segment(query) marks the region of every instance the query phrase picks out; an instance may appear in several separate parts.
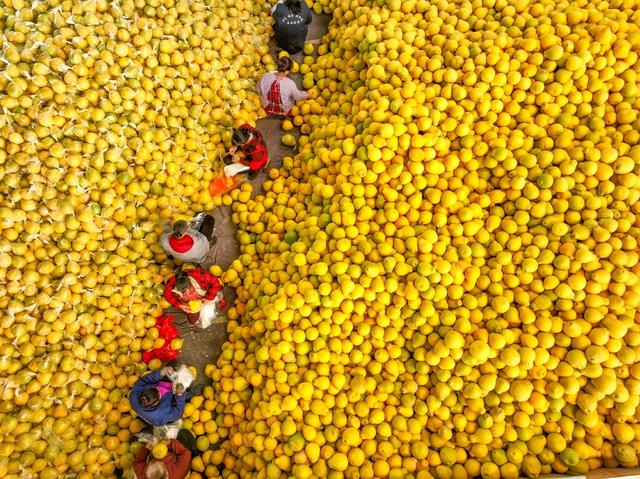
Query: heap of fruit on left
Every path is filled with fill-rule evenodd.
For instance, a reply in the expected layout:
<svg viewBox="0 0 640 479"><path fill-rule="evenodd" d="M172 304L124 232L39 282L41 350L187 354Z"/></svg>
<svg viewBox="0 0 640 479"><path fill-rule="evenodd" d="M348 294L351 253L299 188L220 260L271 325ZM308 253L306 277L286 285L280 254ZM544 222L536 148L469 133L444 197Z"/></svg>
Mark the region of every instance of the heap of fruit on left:
<svg viewBox="0 0 640 479"><path fill-rule="evenodd" d="M130 465L133 455L128 439L142 424L130 414L126 392L144 370L140 351L153 346L153 338L143 336L161 310L157 305L162 283L174 268L157 242L163 222L214 207L206 189L221 154L229 144L232 127L255 119L260 108L258 97L247 88L273 60L268 56L269 19L263 5L249 1L125 0L45 1L3 0L0 5L0 261L0 443L0 477L113 477L115 468Z"/></svg>

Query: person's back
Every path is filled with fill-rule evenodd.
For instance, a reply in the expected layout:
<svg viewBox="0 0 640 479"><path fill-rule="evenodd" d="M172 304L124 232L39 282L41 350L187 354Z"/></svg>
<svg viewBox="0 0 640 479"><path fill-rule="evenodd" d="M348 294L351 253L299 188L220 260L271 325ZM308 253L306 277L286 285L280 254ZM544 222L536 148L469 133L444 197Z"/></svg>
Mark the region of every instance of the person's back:
<svg viewBox="0 0 640 479"><path fill-rule="evenodd" d="M311 13L305 1L306 0L280 0L272 9L271 14L275 21L274 28L276 40L280 47L292 54L298 53L303 49L307 34L308 26L311 22Z"/></svg>
<svg viewBox="0 0 640 479"><path fill-rule="evenodd" d="M257 88L260 94L261 99L261 103L267 114L284 115L289 115L296 101L309 97L307 92L298 90L297 85L288 76L292 66L292 60L288 57L284 57L276 60L276 65L277 71L266 73L258 83Z"/></svg>
<svg viewBox="0 0 640 479"><path fill-rule="evenodd" d="M207 255L211 246L217 241L217 237L213 236L214 220L211 215L206 215L199 231L193 228L185 221L177 221L173 226L171 231L165 232L161 238L161 243L164 249L173 256L185 262L201 263Z"/></svg>
<svg viewBox="0 0 640 479"><path fill-rule="evenodd" d="M155 371L140 378L134 385L130 393L130 401L132 408L140 417L144 421L153 426L161 426L176 421L182 417L186 401L191 395L183 394L178 395L173 393L172 383L168 379L164 378L162 371Z"/></svg>
<svg viewBox="0 0 640 479"><path fill-rule="evenodd" d="M148 447L143 447L137 454L134 459L133 469L137 479L184 479L188 472L192 453L177 440L170 440L168 444L168 450L167 455L160 459L153 458Z"/></svg>

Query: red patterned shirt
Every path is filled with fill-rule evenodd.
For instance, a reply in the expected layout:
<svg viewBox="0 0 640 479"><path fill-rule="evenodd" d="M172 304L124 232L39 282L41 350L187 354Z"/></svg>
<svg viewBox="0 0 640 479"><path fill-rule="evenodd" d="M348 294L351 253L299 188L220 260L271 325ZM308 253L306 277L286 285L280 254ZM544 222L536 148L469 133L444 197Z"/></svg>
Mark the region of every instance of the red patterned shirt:
<svg viewBox="0 0 640 479"><path fill-rule="evenodd" d="M205 292L205 295L199 299L212 301L222 289L222 285L217 277L207 271L197 268L187 272L188 276L194 279ZM171 305L177 308L185 304L185 300L173 291L175 283L175 276L172 276L167 282L165 287L164 296Z"/></svg>
<svg viewBox="0 0 640 479"><path fill-rule="evenodd" d="M267 96L268 104L265 108L265 110L268 114L283 115L288 115L290 112L283 110L281 103L280 85L280 81L277 77L270 86Z"/></svg>
<svg viewBox="0 0 640 479"><path fill-rule="evenodd" d="M190 250L194 243L194 240L187 234L181 238L177 238L172 235L168 237L168 242L171 247L175 252L180 253L184 253Z"/></svg>
<svg viewBox="0 0 640 479"><path fill-rule="evenodd" d="M261 133L256 129L246 124L240 127L251 131L252 137L248 142L243 145L238 146L238 150L243 153L244 157L240 159L241 163L249 167L252 172L260 169L266 165L268 158L267 146Z"/></svg>

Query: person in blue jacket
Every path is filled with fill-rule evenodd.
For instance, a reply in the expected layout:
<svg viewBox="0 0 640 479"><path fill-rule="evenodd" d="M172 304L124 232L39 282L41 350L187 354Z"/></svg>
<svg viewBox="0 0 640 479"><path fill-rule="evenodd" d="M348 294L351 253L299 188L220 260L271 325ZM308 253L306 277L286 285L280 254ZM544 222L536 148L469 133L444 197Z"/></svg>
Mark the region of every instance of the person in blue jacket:
<svg viewBox="0 0 640 479"><path fill-rule="evenodd" d="M144 421L152 426L162 426L179 420L182 416L186 403L192 395L190 391L186 391L180 386L175 387L167 376L173 372L173 368L167 367L141 377L134 385L130 393L130 401L132 408L140 417Z"/></svg>

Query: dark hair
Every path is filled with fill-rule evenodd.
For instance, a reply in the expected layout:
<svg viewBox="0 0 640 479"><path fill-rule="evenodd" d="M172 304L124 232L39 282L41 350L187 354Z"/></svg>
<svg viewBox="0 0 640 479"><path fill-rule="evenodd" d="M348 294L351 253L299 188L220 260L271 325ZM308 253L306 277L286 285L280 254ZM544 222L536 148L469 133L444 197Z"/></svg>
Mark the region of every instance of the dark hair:
<svg viewBox="0 0 640 479"><path fill-rule="evenodd" d="M176 275L176 278L174 288L179 291L184 291L190 287L191 283L187 273L183 272L181 272Z"/></svg>
<svg viewBox="0 0 640 479"><path fill-rule="evenodd" d="M188 224L187 222L183 220L178 220L180 221L175 222L173 226L173 235L177 237L181 236L186 232L188 228Z"/></svg>
<svg viewBox="0 0 640 479"><path fill-rule="evenodd" d="M291 59L289 57L285 56L286 57L279 58L276 62L276 67L278 72L280 73L284 73L289 72L292 68L293 64Z"/></svg>
<svg viewBox="0 0 640 479"><path fill-rule="evenodd" d="M240 128L234 131L232 138L232 143L237 146L239 145L243 145L248 142L251 136L251 132L248 128L244 127L240 127Z"/></svg>
<svg viewBox="0 0 640 479"><path fill-rule="evenodd" d="M292 13L297 14L300 12L301 8L301 0L285 0L285 5Z"/></svg>
<svg viewBox="0 0 640 479"><path fill-rule="evenodd" d="M153 409L157 407L160 401L160 396L159 392L157 388L152 386L145 389L140 396L138 401L141 406L145 409Z"/></svg>

